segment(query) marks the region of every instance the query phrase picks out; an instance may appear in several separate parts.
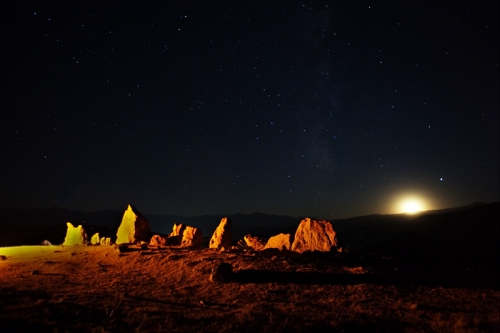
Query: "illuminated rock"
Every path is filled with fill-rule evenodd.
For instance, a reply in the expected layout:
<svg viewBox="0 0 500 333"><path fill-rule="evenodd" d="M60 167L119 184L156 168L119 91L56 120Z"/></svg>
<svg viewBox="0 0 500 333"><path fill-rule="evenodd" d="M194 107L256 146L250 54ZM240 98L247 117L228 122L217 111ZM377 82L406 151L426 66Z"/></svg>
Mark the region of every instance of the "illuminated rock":
<svg viewBox="0 0 500 333"><path fill-rule="evenodd" d="M94 234L91 238L91 244L94 245L99 245L100 243L100 238L99 233Z"/></svg>
<svg viewBox="0 0 500 333"><path fill-rule="evenodd" d="M68 246L80 245L84 245L87 241L87 236L84 230L82 225L77 226L79 227L74 227L71 222L67 222L67 232L63 245Z"/></svg>
<svg viewBox="0 0 500 333"><path fill-rule="evenodd" d="M150 241L149 245L152 246L157 246L155 247L161 246L165 246L167 241L165 238L159 235L153 235Z"/></svg>
<svg viewBox="0 0 500 333"><path fill-rule="evenodd" d="M247 246L257 251L260 251L264 249L266 244L266 240L265 239L261 237L255 236L249 234L249 235L244 236L244 240Z"/></svg>
<svg viewBox="0 0 500 333"><path fill-rule="evenodd" d="M192 227L190 226L186 226L183 233L182 239L181 246L186 247L201 248L202 246L203 239L202 232L199 228Z"/></svg>
<svg viewBox="0 0 500 333"><path fill-rule="evenodd" d="M337 245L336 233L333 228L330 222L324 221L311 220L310 218L304 218L299 225L295 235L294 241L292 245L292 251L300 252L301 253L305 251L320 251L325 252L330 251L332 247L336 247Z"/></svg>
<svg viewBox="0 0 500 333"><path fill-rule="evenodd" d="M111 238L107 237L102 237L100 241L100 245L105 246L110 246L111 244Z"/></svg>
<svg viewBox="0 0 500 333"><path fill-rule="evenodd" d="M171 232L169 236L181 236L181 238L186 227L181 223L179 224L174 224L172 234Z"/></svg>
<svg viewBox="0 0 500 333"><path fill-rule="evenodd" d="M173 224L173 230L168 237L166 241L166 245L171 246L179 246L181 245L184 231L187 227L181 223L177 224Z"/></svg>
<svg viewBox="0 0 500 333"><path fill-rule="evenodd" d="M232 240L232 225L230 219L226 217L223 217L219 225L212 236L209 244L209 248L213 248L218 249L224 247L227 249L231 248Z"/></svg>
<svg viewBox="0 0 500 333"><path fill-rule="evenodd" d="M146 218L136 209L130 205L129 205L123 216L122 221L118 229L117 233L117 237L116 244L132 243L136 243L142 241L149 241L150 230L150 226Z"/></svg>
<svg viewBox="0 0 500 333"><path fill-rule="evenodd" d="M289 234L284 234L282 233L277 235L270 238L265 246L265 249L272 248L274 248L282 250L290 250L291 246L291 235Z"/></svg>

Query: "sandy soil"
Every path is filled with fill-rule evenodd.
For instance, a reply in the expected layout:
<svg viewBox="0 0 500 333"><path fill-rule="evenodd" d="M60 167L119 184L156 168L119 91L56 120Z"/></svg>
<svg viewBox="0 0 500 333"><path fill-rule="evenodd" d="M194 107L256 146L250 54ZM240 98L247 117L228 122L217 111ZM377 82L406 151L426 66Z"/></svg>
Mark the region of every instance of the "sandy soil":
<svg viewBox="0 0 500 333"><path fill-rule="evenodd" d="M465 283L447 283L428 272L399 273L394 262L386 258L368 258L346 254L297 254L274 251L255 252L251 251L219 252L213 250L151 249L121 253L113 246L28 246L24 247L0 248L0 255L6 256L0 262L0 332L274 332L499 332L500 291L487 285L478 287ZM232 264L233 272L227 282L211 283L209 277L213 267L221 261Z"/></svg>

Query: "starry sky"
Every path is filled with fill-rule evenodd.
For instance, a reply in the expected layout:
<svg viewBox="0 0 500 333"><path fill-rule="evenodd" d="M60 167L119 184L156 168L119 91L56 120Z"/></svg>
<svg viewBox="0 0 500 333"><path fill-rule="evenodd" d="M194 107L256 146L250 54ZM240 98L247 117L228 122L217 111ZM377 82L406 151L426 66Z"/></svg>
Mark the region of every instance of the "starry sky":
<svg viewBox="0 0 500 333"><path fill-rule="evenodd" d="M403 195L414 195L424 200L429 210L499 200L499 6L497 1L191 1L150 2L54 1L1 2L0 54L2 115L0 127L1 157L0 208L40 208L57 207L88 211L124 209L131 202L143 213L185 215L248 213L254 212L333 219L377 213L395 213L394 202Z"/></svg>

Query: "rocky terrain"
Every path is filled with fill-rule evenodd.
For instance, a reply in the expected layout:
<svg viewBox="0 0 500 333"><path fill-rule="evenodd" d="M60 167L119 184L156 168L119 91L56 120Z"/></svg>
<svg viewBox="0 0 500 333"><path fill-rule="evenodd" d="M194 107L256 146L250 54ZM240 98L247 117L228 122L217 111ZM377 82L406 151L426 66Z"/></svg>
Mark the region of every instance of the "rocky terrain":
<svg viewBox="0 0 500 333"><path fill-rule="evenodd" d="M498 332L500 292L496 281L476 275L472 271L423 270L421 265L417 267L406 266L391 258L345 253L298 253L270 249L262 251L244 250L222 252L212 249L191 250L170 248L141 250L137 245L122 253L112 246L34 246L19 248L4 248L0 251L6 258L0 262L0 331L5 332L227 332L388 332ZM221 276L213 276L221 262L229 264L232 269Z"/></svg>

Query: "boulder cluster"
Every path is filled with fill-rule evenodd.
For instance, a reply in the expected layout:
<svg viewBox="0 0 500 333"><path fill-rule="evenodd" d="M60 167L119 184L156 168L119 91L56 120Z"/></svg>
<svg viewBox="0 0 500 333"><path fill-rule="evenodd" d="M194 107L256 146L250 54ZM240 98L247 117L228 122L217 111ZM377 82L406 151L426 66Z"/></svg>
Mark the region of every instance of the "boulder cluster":
<svg viewBox="0 0 500 333"><path fill-rule="evenodd" d="M281 233L277 235L267 238L249 234L243 237L243 239L237 242L238 246L233 246L233 237L232 224L229 218L223 217L209 241L208 248L222 250L228 250L236 248L250 248L256 251L262 251L268 249L275 249L292 251L300 253L307 251L320 251L325 252L334 250L341 251L338 245L336 234L330 222L323 220L317 220L306 218L301 221L294 235ZM139 244L145 247L157 247L176 246L186 248L198 249L202 248L203 236L201 229L183 224L174 224L171 233L167 235L151 234L151 229L148 221L133 205L128 205L116 234L116 245ZM67 226L67 233L63 245L70 246L87 244L87 235L82 225L75 227L68 221ZM111 245L111 237L102 237L96 232L90 239L90 245Z"/></svg>
<svg viewBox="0 0 500 333"><path fill-rule="evenodd" d="M182 225L184 224L174 224L172 232L167 236L153 235L149 242L149 246L153 247L172 246L179 246L191 248L195 249L202 247L203 236L201 230L198 228Z"/></svg>
<svg viewBox="0 0 500 333"><path fill-rule="evenodd" d="M262 238L250 235L244 236L244 240L247 246L257 251L273 248L281 250L290 250L296 252L302 253L306 251L317 251L326 252L334 250L341 251L338 244L336 234L330 222L323 220L317 220L305 218L299 225L293 238L291 234L279 234L269 238L266 243Z"/></svg>

